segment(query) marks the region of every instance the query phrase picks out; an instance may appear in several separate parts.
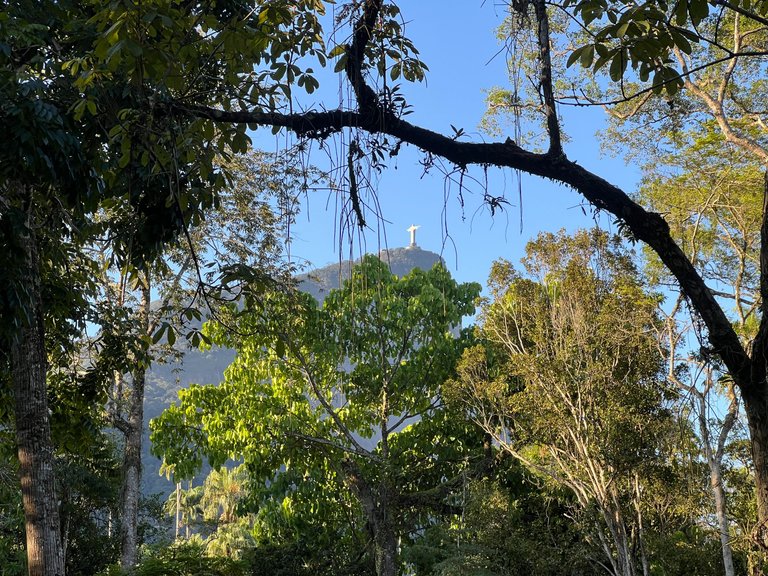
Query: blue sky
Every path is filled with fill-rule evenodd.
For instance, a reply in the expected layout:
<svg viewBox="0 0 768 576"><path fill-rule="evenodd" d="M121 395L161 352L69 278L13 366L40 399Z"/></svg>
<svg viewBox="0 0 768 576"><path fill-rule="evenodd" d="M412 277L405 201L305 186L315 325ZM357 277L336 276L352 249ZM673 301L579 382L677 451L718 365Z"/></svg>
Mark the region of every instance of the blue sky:
<svg viewBox="0 0 768 576"><path fill-rule="evenodd" d="M383 220L368 215L368 229L362 234L356 229L339 240L339 212L335 196L323 191L311 194L291 232L291 259L319 266L362 253L408 245L410 224L422 226L417 233L418 246L442 254L457 280L485 282L492 260L503 257L515 262L522 256L525 243L539 232L594 226L592 215L582 210L583 199L575 192L528 175L522 175L522 225L516 173L511 171L471 169L469 176L487 183L489 193L496 196L504 195L511 205L493 217L481 201L483 186L468 179L462 208L458 199L459 186L434 167L426 176L420 162L424 156L412 147L403 147L395 162L373 180ZM494 32L504 16L504 7L479 0L426 0L399 4L407 23L406 35L413 41L430 70L423 84L402 83L402 92L412 107L411 122L450 135L452 126L463 128L471 141L496 140L477 128L485 109L485 90L494 86L507 86L506 62ZM570 158L631 193L640 175L620 159L601 156L595 133L604 125L604 112L598 108L569 108L561 110L565 131L572 137L565 149ZM337 107L346 90L337 77L321 75L321 90L307 101L307 106ZM284 139L260 133L254 137L254 145L270 150L284 146ZM317 150L310 160L321 165L326 155ZM599 224L610 229L610 219L602 217Z"/></svg>

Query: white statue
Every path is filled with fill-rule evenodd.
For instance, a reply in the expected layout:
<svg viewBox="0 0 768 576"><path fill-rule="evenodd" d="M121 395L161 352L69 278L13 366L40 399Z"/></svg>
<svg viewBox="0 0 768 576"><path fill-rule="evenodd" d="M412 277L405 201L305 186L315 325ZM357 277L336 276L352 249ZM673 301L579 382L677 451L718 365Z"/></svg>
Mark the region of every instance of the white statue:
<svg viewBox="0 0 768 576"><path fill-rule="evenodd" d="M406 230L411 233L410 234L410 243L409 248L412 248L417 246L416 241L416 230L420 228L420 226L414 225L413 224Z"/></svg>

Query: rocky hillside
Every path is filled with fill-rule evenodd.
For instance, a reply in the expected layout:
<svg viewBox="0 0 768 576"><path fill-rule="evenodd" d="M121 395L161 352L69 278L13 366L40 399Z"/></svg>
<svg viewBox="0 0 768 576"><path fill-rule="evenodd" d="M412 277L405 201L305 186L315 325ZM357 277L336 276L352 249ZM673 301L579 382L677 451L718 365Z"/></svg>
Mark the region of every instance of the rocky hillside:
<svg viewBox="0 0 768 576"><path fill-rule="evenodd" d="M346 260L339 263L335 263L314 270L300 277L300 289L313 295L318 301L322 301L329 291L339 287L343 281L349 278L354 262ZM430 269L436 263L441 260L440 256L433 252L424 250L416 246L408 248L396 248L381 251L378 255L381 260L389 264L392 273L398 276L403 276L415 268L426 270Z"/></svg>

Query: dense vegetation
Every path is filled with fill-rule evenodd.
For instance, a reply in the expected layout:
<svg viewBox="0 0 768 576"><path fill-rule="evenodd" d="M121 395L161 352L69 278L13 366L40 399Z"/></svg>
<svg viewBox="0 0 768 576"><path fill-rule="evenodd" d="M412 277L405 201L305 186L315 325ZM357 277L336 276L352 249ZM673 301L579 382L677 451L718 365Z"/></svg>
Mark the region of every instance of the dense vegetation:
<svg viewBox="0 0 768 576"><path fill-rule="evenodd" d="M105 573L402 574L760 574L768 547L768 314L768 219L764 173L768 166L765 91L768 2L525 0L510 2L498 34L510 47L509 86L490 89L486 128L501 141L474 143L460 127L447 137L410 123L406 83L422 81L428 72L397 4L382 0L339 2L331 19L322 0L246 2L239 0L10 1L0 10L0 120L7 141L0 151L0 557L3 573L36 576ZM384 169L405 143L421 149L426 170L443 161L464 178L472 167L517 169L573 187L596 210L613 215L624 240L596 231L541 236L531 243L521 268L501 260L489 274L490 297L478 301L478 285L456 283L441 265L396 275L376 257L364 257L345 283L319 302L297 290L279 242L306 194L319 184L340 192L343 223L364 227L376 193L367 174ZM222 345L237 353L219 385L192 385L153 424L153 447L177 488L167 503L140 493L148 370L194 349ZM634 198L567 158L559 109L565 103L606 106L610 117L605 145L645 166L645 177ZM250 151L247 131L267 127L293 136L278 156ZM307 104L330 66L347 89L343 105ZM311 167L309 153L334 138L342 154L322 171ZM483 200L494 214L505 203L487 190ZM627 251L622 240L645 245L642 255ZM478 305L477 326L459 329Z"/></svg>

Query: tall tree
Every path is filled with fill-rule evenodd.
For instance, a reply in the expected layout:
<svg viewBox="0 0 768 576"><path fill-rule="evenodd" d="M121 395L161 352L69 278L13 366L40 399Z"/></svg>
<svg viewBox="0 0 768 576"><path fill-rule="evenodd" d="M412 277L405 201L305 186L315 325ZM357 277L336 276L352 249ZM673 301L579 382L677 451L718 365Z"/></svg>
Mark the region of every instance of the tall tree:
<svg viewBox="0 0 768 576"><path fill-rule="evenodd" d="M351 279L327 297L320 308L309 295L272 293L247 307L237 321L236 332L213 324L210 329L214 343L235 347L238 354L220 386L195 386L180 393L180 402L152 424L154 449L176 468L177 474L188 475L203 453L216 465L228 457L243 459L259 499L304 503L323 516L327 505L316 490L317 483L338 483L353 496L369 529L376 572L381 576L393 576L399 572L398 539L415 523L413 510L441 510L460 476L491 465L482 449L483 436L461 421L451 425L439 391L444 380L453 374L454 366L467 339L451 332L472 309L480 287L475 284L456 284L441 264L426 272L417 269L402 278L395 277L379 259L368 255L353 270Z"/></svg>
<svg viewBox="0 0 768 576"><path fill-rule="evenodd" d="M15 402L15 425L18 447L19 470L26 521L28 563L30 576L41 574L64 574L64 555L60 533L60 523L53 465L53 445L51 440L46 381L47 361L44 336L39 256L33 217L30 215L22 225L27 229L19 235L21 253L19 291L27 292L22 300L26 317L20 322L20 330L12 336L10 347L11 377Z"/></svg>
<svg viewBox="0 0 768 576"><path fill-rule="evenodd" d="M759 164L750 150L733 143L706 114L707 107L697 106L696 96L676 96L673 109L647 97L643 105L615 115L607 139L614 146L631 149L631 158L642 163L644 176L639 192L642 201L656 211L665 214L673 235L692 262L697 266L728 314L744 346L757 336L760 323L760 235L765 179ZM737 422L740 401L733 389L733 382L702 340L697 319L691 314L673 280L653 254L649 254L647 270L653 281L678 295L675 303L667 311L664 339L668 342L668 378L690 398L703 455L710 469L710 485L720 528L726 574L734 574L727 507L727 490L723 476L726 443ZM750 81L742 69L739 79L729 78L747 92L751 92ZM738 127L746 118L738 118L732 104L728 109ZM649 120L654 123L654 143L647 140L651 135L646 125ZM720 418L712 418L720 405L728 407ZM718 83L714 71L708 71L709 83ZM736 97L722 93L721 98Z"/></svg>
<svg viewBox="0 0 768 576"><path fill-rule="evenodd" d="M619 249L618 240L598 231L580 232L570 239L564 235L542 235L527 245L524 276L507 263L496 263L489 281L493 297L482 310L481 333L489 342L500 366L489 369L486 350L474 347L463 358L454 394L466 405L475 421L504 449L533 470L548 476L572 491L588 523L591 514L596 514L592 528L612 575L631 576L641 571L648 576L650 569L641 500L645 476L661 453L672 420L664 405L665 385L656 334L659 319L656 313L657 298L645 291L628 254Z"/></svg>
<svg viewBox="0 0 768 576"><path fill-rule="evenodd" d="M6 280L0 298L2 371L10 376L2 382L11 385L20 476L26 527L28 568L30 576L64 574L64 559L55 482L50 413L46 386L48 363L45 334L46 322L55 316L48 311L57 307L48 290L52 277L46 271L69 278L67 247L76 243L84 212L93 204L96 188L90 165L89 144L78 139L81 134L69 112L70 96L59 81L62 52L56 58L42 48L50 45L58 31L55 11L44 18L48 25L40 24L46 9L28 5L29 10L12 18L4 12L0 24L0 78L0 122L8 128L8 143L0 153L0 250ZM66 314L56 319L61 327L72 321L73 310L61 305ZM76 282L59 293L72 295L85 288Z"/></svg>
<svg viewBox="0 0 768 576"><path fill-rule="evenodd" d="M119 256L120 244L99 241L92 249L102 258L101 312L113 321L97 338L95 344L101 351L102 371L112 371L105 378L114 377L114 385L110 387L107 411L110 422L124 437L124 473L121 515L122 547L121 564L127 570L136 564L139 541L137 531L142 470L141 461L145 424L143 412L146 375L153 362L182 354L175 341L188 340L195 346L202 337L199 328L203 315L215 316L222 302L228 302L242 286L283 280L289 269L282 255L282 238L293 220L296 200L320 177L315 169L299 167L292 157L253 152L223 160L230 184L217 195L217 208L194 226L186 226L182 238L166 244L155 257L138 268ZM102 215L132 229L141 215L131 204L117 203ZM153 294L159 297L154 303L151 299Z"/></svg>
<svg viewBox="0 0 768 576"><path fill-rule="evenodd" d="M94 232L90 217L102 202L118 197L136 181L136 170L123 180L108 177L110 167L107 133L114 116L88 122L96 112L93 104L81 104L65 62L77 56L92 31L86 20L93 14L89 7L73 1L45 5L25 1L12 3L0 16L0 69L2 97L0 118L8 130L9 143L0 154L0 184L3 268L9 274L2 293L2 351L13 388L20 473L26 518L28 567L30 575L64 575L64 558L54 474L50 416L63 407L48 404L48 352L59 346L48 329L85 321L81 310L68 309L60 303L91 288L89 277L71 274L72 258ZM148 253L155 243L178 231L178 219L163 220L137 223L125 245L133 244L138 255ZM86 386L75 396L88 399L81 407L85 411L99 396L97 388ZM142 213L167 214L163 204L150 208L144 203ZM50 289L57 274L60 280L58 293ZM141 206L141 194L132 194L129 199Z"/></svg>

